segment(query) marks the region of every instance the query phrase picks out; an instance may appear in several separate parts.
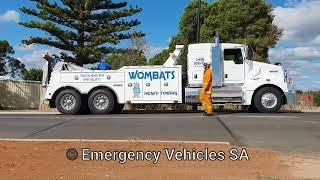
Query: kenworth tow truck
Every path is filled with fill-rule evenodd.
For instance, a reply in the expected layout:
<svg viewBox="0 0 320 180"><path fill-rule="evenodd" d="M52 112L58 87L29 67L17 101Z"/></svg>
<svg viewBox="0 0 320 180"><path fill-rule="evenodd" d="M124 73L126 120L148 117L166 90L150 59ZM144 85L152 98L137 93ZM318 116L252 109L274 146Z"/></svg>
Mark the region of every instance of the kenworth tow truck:
<svg viewBox="0 0 320 180"><path fill-rule="evenodd" d="M278 112L282 105L294 103L294 93L288 88L290 83L288 79L287 72L280 63L276 65L252 61L249 58L247 45L224 43L220 43L218 38L216 38L216 43L192 44L188 45L188 53L187 84L184 88L182 81L182 66L177 64L177 62L184 47L180 45L176 45L176 49L162 66L125 66L118 70L111 70L103 71L86 69L73 64L60 61L53 65L47 61L44 67L44 75L43 84L46 88L45 99L48 104L53 108L57 108L62 114L76 114L84 112L87 108L92 114L105 114L121 112L125 104L170 104L183 103L196 105L200 103L198 97L201 90L203 77L203 62L211 62L214 77L213 80L213 95L212 99L214 104L225 105L242 105L263 113Z"/></svg>

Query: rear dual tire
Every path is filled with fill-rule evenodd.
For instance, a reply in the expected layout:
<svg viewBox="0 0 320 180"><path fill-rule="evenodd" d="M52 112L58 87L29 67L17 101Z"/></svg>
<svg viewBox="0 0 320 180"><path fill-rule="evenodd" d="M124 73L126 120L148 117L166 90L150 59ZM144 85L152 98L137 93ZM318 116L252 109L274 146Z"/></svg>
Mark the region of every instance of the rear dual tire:
<svg viewBox="0 0 320 180"><path fill-rule="evenodd" d="M80 94L76 91L72 89L67 89L62 91L57 95L57 96L55 100L55 104L57 108L58 111L63 114L69 115L73 115L77 114L80 110L82 106L82 99Z"/></svg>
<svg viewBox="0 0 320 180"><path fill-rule="evenodd" d="M93 114L110 114L113 109L114 109L115 105L115 100L113 95L110 91L103 89L99 89L90 94L90 95L88 99L88 106L90 110Z"/></svg>
<svg viewBox="0 0 320 180"><path fill-rule="evenodd" d="M59 112L66 115L85 114L89 114L90 112L94 114L101 114L120 113L123 109L124 105L119 104L115 104L115 99L113 95L110 91L102 89L97 90L90 94L89 98L81 97L80 93L75 90L71 89L67 89L62 91L61 91L57 96L55 100L55 104Z"/></svg>

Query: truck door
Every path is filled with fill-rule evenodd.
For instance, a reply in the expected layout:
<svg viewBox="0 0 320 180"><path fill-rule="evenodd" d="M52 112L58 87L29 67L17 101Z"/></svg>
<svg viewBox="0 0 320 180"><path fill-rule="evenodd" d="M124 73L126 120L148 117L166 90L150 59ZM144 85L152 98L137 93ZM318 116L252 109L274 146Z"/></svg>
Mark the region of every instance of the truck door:
<svg viewBox="0 0 320 180"><path fill-rule="evenodd" d="M245 76L244 75L244 60L242 50L241 48L235 48L233 49L224 49L223 56L224 54L224 68L225 78L224 76L225 83L243 83L244 81Z"/></svg>

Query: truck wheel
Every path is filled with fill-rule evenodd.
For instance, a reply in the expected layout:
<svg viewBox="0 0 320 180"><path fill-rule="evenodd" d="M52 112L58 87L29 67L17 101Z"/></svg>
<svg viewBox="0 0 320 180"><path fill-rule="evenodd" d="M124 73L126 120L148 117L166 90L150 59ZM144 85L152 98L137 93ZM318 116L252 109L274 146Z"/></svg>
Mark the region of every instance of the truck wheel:
<svg viewBox="0 0 320 180"><path fill-rule="evenodd" d="M124 108L124 104L116 104L111 112L113 114L118 114L122 112Z"/></svg>
<svg viewBox="0 0 320 180"><path fill-rule="evenodd" d="M95 91L91 94L90 95L88 99L88 104L89 108L93 114L109 114L113 109L115 105L115 101L113 96L112 93L107 90L100 89Z"/></svg>
<svg viewBox="0 0 320 180"><path fill-rule="evenodd" d="M258 111L264 113L273 113L278 112L283 104L282 94L276 89L272 87L266 87L259 90L254 97L254 104Z"/></svg>
<svg viewBox="0 0 320 180"><path fill-rule="evenodd" d="M63 114L72 115L77 114L81 107L82 101L81 103L81 98L80 94L76 91L71 89L67 89L60 92L57 96L55 102L56 107L59 112Z"/></svg>

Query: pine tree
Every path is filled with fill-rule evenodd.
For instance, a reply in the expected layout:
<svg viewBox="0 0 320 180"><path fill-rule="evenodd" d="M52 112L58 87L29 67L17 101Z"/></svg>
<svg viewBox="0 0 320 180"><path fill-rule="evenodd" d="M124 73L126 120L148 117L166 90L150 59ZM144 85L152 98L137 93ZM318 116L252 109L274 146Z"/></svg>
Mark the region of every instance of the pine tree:
<svg viewBox="0 0 320 180"><path fill-rule="evenodd" d="M12 78L16 78L20 77L25 70L25 65L22 63L17 59L11 56L15 53L15 52L9 42L5 40L0 40L0 76L11 76Z"/></svg>
<svg viewBox="0 0 320 180"><path fill-rule="evenodd" d="M23 40L23 44L29 45L32 44L38 44L51 46L62 50L65 53L61 53L62 58L80 65L94 63L100 60L110 53L125 51L121 49L113 47L118 44L123 40L142 37L145 35L141 32L132 30L141 23L136 19L132 19L132 16L142 11L142 9L137 7L128 6L128 2L121 2L117 3L110 0L57 0L53 2L48 0L30 0L35 2L36 8L32 9L33 8L22 7L21 10L24 13L35 17L41 19L40 21L21 22L20 24L26 27L38 29L47 33L51 36L47 37L31 37L27 40ZM64 51L70 52L74 55L72 56ZM126 18L130 18L130 20L126 20Z"/></svg>
<svg viewBox="0 0 320 180"><path fill-rule="evenodd" d="M7 70L6 68L7 60L11 57L8 55L13 54L14 54L13 48L9 45L9 42L4 40L0 40L0 76L3 76L7 74Z"/></svg>

